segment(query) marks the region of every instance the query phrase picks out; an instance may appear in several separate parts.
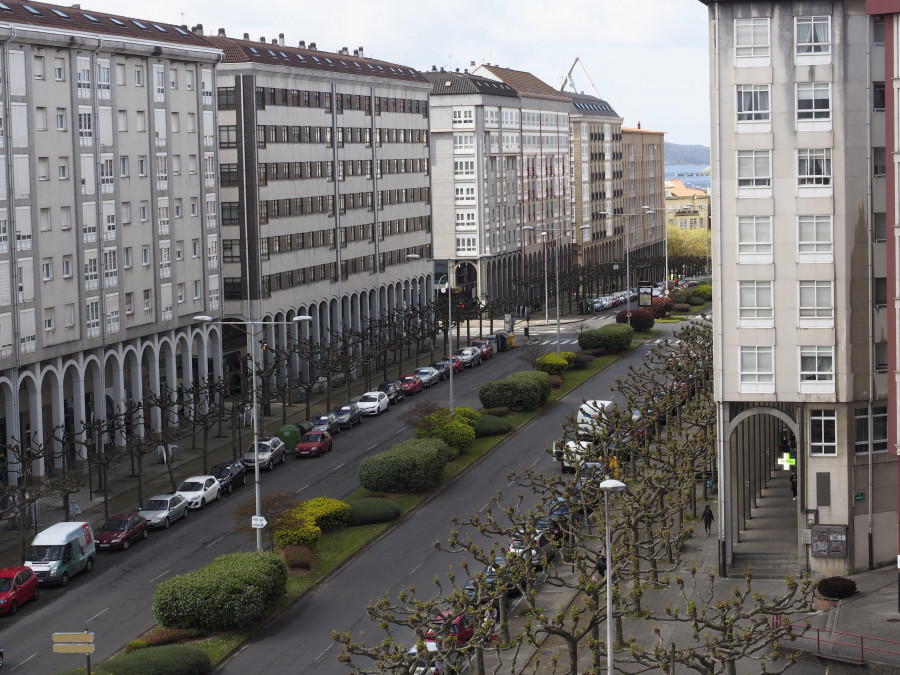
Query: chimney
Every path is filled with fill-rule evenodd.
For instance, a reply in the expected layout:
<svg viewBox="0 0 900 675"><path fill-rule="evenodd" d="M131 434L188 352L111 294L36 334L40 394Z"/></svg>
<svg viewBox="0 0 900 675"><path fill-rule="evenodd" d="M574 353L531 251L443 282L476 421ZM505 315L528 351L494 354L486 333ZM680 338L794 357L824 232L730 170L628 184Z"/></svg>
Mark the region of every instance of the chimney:
<svg viewBox="0 0 900 675"><path fill-rule="evenodd" d="M72 7L74 9L80 10L81 9L81 5L79 4L73 4Z"/></svg>
<svg viewBox="0 0 900 675"><path fill-rule="evenodd" d="M271 38L271 44L273 45L277 45L278 43L277 39L273 38L272 40Z"/></svg>
<svg viewBox="0 0 900 675"><path fill-rule="evenodd" d="M306 49L306 44L305 40L300 40L298 44L298 47L302 49Z"/></svg>
<svg viewBox="0 0 900 675"><path fill-rule="evenodd" d="M354 49L353 54L356 57L360 56L359 55L359 51L358 49Z"/></svg>
<svg viewBox="0 0 900 675"><path fill-rule="evenodd" d="M266 44L267 42L265 36L260 36L259 41L261 43Z"/></svg>
<svg viewBox="0 0 900 675"><path fill-rule="evenodd" d="M250 34L245 32L243 35L243 39L245 40L249 40L250 39L249 35Z"/></svg>
<svg viewBox="0 0 900 675"><path fill-rule="evenodd" d="M472 69L474 70L476 66L476 62L473 60L471 61L470 62L470 69Z"/></svg>
<svg viewBox="0 0 900 675"><path fill-rule="evenodd" d="M226 37L226 32L224 28L219 28L218 31L218 37Z"/></svg>
<svg viewBox="0 0 900 675"><path fill-rule="evenodd" d="M311 42L309 45L309 49L312 50L316 50L317 48L316 44L315 42Z"/></svg>
<svg viewBox="0 0 900 675"><path fill-rule="evenodd" d="M639 120L637 124L637 129L640 130L641 128L641 123Z"/></svg>
<svg viewBox="0 0 900 675"><path fill-rule="evenodd" d="M349 55L349 51L347 47L345 46L343 47L342 47L339 53L339 54L344 55Z"/></svg>
<svg viewBox="0 0 900 675"><path fill-rule="evenodd" d="M193 28L192 32L201 37L204 35L203 28L202 24L198 24Z"/></svg>
<svg viewBox="0 0 900 675"><path fill-rule="evenodd" d="M433 72L437 72L437 68L436 65L432 65L431 71Z"/></svg>
<svg viewBox="0 0 900 675"><path fill-rule="evenodd" d="M358 50L360 58L364 58L364 50L363 46L359 46Z"/></svg>
<svg viewBox="0 0 900 675"><path fill-rule="evenodd" d="M278 44L283 47L285 45L284 34L285 33L279 33L278 40Z"/></svg>

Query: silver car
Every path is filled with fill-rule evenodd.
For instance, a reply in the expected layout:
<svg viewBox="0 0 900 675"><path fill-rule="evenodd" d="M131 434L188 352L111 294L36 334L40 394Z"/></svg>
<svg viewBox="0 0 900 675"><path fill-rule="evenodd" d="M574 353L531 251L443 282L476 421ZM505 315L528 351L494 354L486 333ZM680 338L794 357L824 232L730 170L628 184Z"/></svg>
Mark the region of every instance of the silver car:
<svg viewBox="0 0 900 675"><path fill-rule="evenodd" d="M437 369L430 367L422 367L415 370L414 374L418 375L422 381L424 387L429 388L435 384L438 384L440 380L440 373Z"/></svg>
<svg viewBox="0 0 900 675"><path fill-rule="evenodd" d="M161 527L167 530L172 522L180 518L186 518L188 514L188 502L178 494L163 494L154 496L147 500L138 514L146 519L149 527Z"/></svg>
<svg viewBox="0 0 900 675"><path fill-rule="evenodd" d="M481 351L477 348L471 347L467 347L459 350L457 354L462 361L465 368L470 368L481 364Z"/></svg>
<svg viewBox="0 0 900 675"><path fill-rule="evenodd" d="M259 465L271 471L277 463L285 463L285 444L279 437L272 437L266 440L260 440L258 444L258 453ZM256 459L256 453L252 444L244 453L242 460L245 466L249 468L254 466Z"/></svg>

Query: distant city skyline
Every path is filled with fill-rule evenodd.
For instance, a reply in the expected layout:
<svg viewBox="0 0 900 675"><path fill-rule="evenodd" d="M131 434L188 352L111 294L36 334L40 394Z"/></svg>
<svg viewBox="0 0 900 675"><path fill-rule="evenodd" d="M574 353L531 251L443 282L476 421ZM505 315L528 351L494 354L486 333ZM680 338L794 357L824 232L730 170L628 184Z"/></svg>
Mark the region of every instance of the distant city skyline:
<svg viewBox="0 0 900 675"><path fill-rule="evenodd" d="M297 12L298 4L287 0L271 0L254 4L232 0L185 0L155 4L126 0L81 0L83 9L194 26L201 23L207 35L223 27L229 37L265 38L270 42L283 32L286 44L315 42L320 50L336 51L345 46L351 51L363 45L367 56L426 70L432 67L466 70L472 61L528 71L558 89L576 57L580 57L600 95L624 118L624 125L666 132L667 142L710 146L708 87L708 35L707 8L698 0L630 0L624 3L616 0L572 0L552 5L531 0L478 3L466 0L449 5L431 0L383 0L377 3L354 0L315 6L314 14ZM594 94L582 70L578 66L572 74L578 91Z"/></svg>

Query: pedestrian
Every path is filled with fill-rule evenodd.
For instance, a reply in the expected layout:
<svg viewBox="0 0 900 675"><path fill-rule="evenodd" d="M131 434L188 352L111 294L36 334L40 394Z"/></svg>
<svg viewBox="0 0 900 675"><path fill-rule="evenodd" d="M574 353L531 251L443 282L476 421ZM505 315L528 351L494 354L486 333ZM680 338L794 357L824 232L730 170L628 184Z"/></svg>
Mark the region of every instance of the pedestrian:
<svg viewBox="0 0 900 675"><path fill-rule="evenodd" d="M707 505L701 516L705 529L707 536L710 536L712 523L714 520L714 516L712 511L710 505Z"/></svg>
<svg viewBox="0 0 900 675"><path fill-rule="evenodd" d="M797 477L796 470L792 469L790 478L791 494L792 492L793 501L796 501L797 497L797 493L798 481Z"/></svg>

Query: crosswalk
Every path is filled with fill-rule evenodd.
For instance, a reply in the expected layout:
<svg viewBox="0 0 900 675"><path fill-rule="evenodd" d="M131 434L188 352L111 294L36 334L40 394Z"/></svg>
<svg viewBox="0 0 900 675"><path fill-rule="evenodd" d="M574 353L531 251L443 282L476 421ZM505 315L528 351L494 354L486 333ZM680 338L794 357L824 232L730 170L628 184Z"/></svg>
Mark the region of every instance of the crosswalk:
<svg viewBox="0 0 900 675"><path fill-rule="evenodd" d="M534 337L539 337L543 338L545 342L556 343L555 334L542 331L533 330L529 333ZM560 338L560 345L578 345L578 338ZM658 338L648 341L648 344L658 345L666 343L666 338ZM681 340L669 338L667 343L670 345L679 345Z"/></svg>

